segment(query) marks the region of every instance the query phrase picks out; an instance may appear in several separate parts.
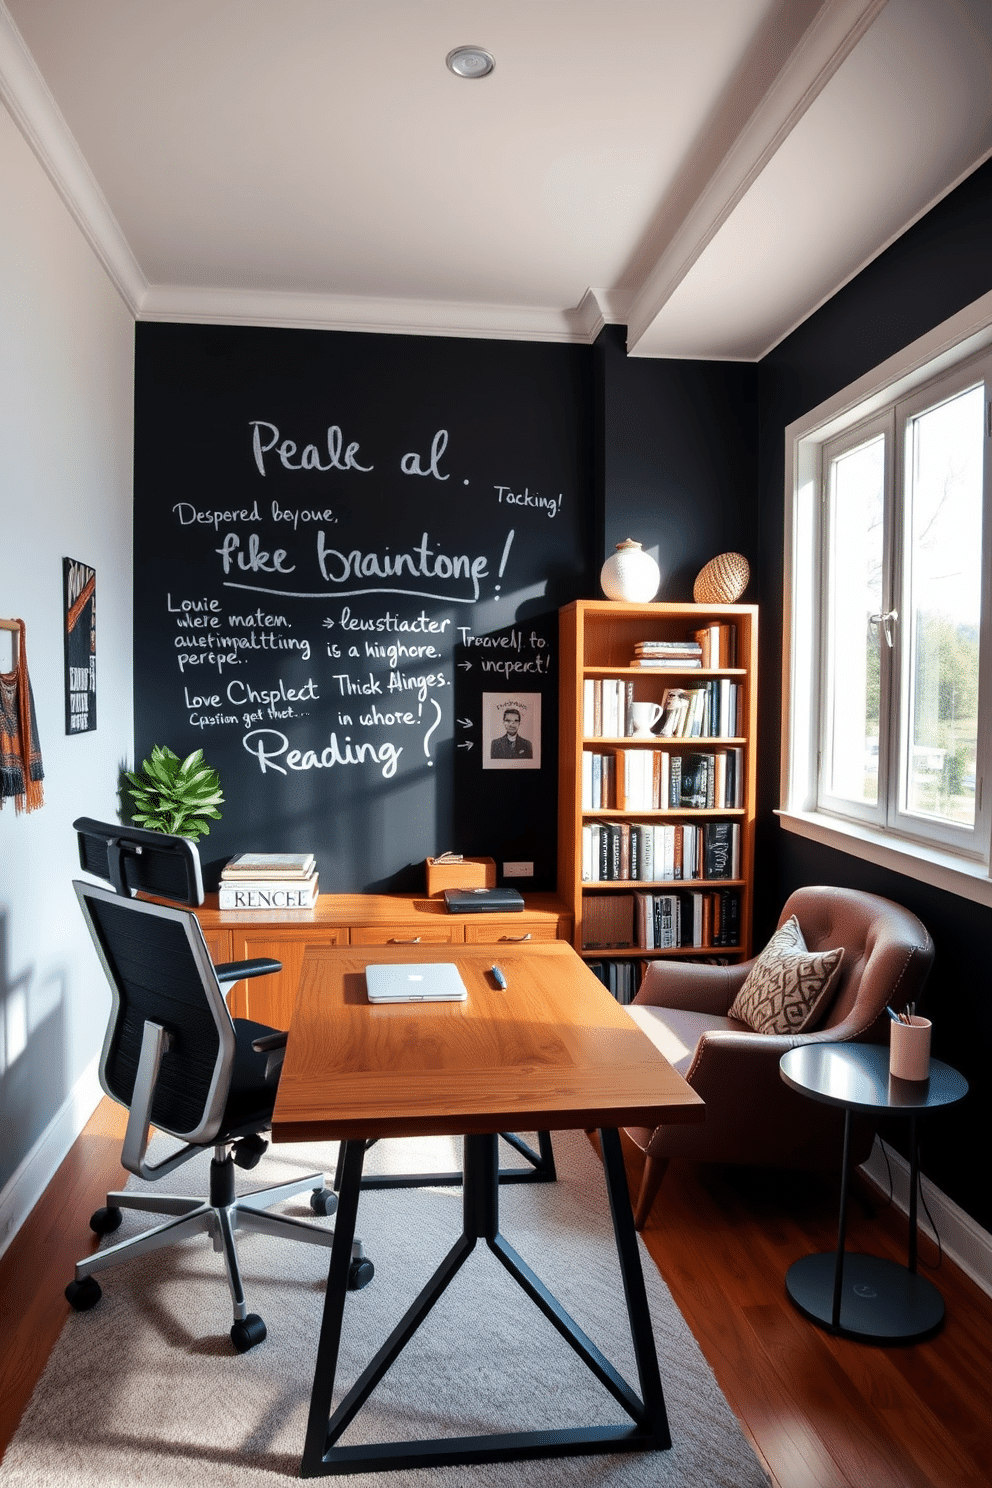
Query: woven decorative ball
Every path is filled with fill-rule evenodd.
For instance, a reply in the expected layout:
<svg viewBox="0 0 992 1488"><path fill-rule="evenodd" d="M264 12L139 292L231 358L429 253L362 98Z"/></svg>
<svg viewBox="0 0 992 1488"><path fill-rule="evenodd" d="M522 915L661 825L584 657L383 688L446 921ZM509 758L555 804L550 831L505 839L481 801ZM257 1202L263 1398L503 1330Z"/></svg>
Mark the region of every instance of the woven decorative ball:
<svg viewBox="0 0 992 1488"><path fill-rule="evenodd" d="M698 574L693 587L694 602L707 604L736 602L746 589L750 576L749 564L741 553L729 552L717 556L708 562Z"/></svg>

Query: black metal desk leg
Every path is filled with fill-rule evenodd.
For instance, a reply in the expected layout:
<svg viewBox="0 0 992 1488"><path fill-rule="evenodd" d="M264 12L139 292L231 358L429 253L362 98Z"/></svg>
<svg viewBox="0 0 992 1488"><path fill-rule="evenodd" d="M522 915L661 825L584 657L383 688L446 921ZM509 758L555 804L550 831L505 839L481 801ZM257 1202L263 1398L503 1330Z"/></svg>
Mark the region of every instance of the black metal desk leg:
<svg viewBox="0 0 992 1488"><path fill-rule="evenodd" d="M601 1452L667 1449L671 1444L652 1330L618 1135L615 1130L601 1133L608 1190L641 1390L642 1400L499 1232L500 1177L496 1134L475 1134L464 1138L463 1232L388 1338L331 1414L351 1247L357 1211L365 1143L346 1142L341 1189L301 1475L383 1472ZM547 1430L504 1431L493 1434L340 1445L338 1440L481 1239L629 1417L633 1424L581 1426Z"/></svg>
<svg viewBox="0 0 992 1488"><path fill-rule="evenodd" d="M658 1448L666 1449L672 1446L652 1326L633 1218L619 1132L614 1129L600 1129L599 1134L609 1200L645 1416L645 1423Z"/></svg>
<svg viewBox="0 0 992 1488"><path fill-rule="evenodd" d="M335 1224L307 1429L301 1465L301 1476L312 1476L322 1471L337 1364L366 1144L363 1139L342 1143L343 1161L340 1165L341 1186Z"/></svg>
<svg viewBox="0 0 992 1488"><path fill-rule="evenodd" d="M463 1156L463 1234L474 1242L477 1238L492 1241L498 1233L499 1219L499 1170L496 1134L471 1134L464 1137Z"/></svg>

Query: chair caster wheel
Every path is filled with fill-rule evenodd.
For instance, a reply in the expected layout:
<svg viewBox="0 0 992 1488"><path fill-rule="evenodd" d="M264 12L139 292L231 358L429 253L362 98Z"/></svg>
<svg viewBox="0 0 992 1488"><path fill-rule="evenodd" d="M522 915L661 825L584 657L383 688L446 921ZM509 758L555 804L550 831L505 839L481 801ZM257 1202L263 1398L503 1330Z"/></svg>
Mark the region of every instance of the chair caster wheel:
<svg viewBox="0 0 992 1488"><path fill-rule="evenodd" d="M268 1147L267 1140L256 1134L250 1134L234 1144L231 1155L234 1163L245 1170L252 1170L258 1163Z"/></svg>
<svg viewBox="0 0 992 1488"><path fill-rule="evenodd" d="M266 1325L260 1316L256 1314L249 1314L245 1319L234 1323L230 1331L231 1341L237 1353L244 1353L264 1340L267 1334Z"/></svg>
<svg viewBox="0 0 992 1488"><path fill-rule="evenodd" d="M374 1264L367 1258L360 1258L351 1260L348 1276L348 1290L360 1290L369 1284L374 1277Z"/></svg>
<svg viewBox="0 0 992 1488"><path fill-rule="evenodd" d="M119 1227L122 1221L122 1212L120 1208L114 1207L103 1207L96 1210L92 1215L89 1222L90 1227L93 1232L99 1235L111 1233Z"/></svg>
<svg viewBox="0 0 992 1488"><path fill-rule="evenodd" d="M79 1281L73 1280L65 1289L64 1295L72 1308L77 1311L86 1311L95 1307L102 1297L102 1290L98 1282L92 1277L87 1277Z"/></svg>
<svg viewBox="0 0 992 1488"><path fill-rule="evenodd" d="M338 1201L337 1194L330 1190L323 1188L314 1190L311 1195L310 1206L313 1212L317 1215L326 1217L332 1215L336 1212Z"/></svg>

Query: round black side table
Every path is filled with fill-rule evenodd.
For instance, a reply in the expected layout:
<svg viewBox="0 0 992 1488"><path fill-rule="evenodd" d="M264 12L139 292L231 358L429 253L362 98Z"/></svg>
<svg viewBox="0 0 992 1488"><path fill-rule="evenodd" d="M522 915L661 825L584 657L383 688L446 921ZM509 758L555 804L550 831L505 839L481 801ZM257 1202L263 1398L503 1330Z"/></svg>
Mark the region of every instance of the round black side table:
<svg viewBox="0 0 992 1488"><path fill-rule="evenodd" d="M833 1333L878 1344L918 1340L938 1331L944 1316L944 1300L934 1284L917 1273L917 1204L918 1169L916 1119L927 1111L958 1102L968 1092L967 1080L948 1065L931 1059L929 1080L910 1082L889 1075L889 1046L851 1043L818 1043L799 1046L785 1053L780 1062L780 1075L788 1085L810 1098L845 1109L837 1252L809 1255L795 1262L786 1273L786 1287L791 1300L804 1315ZM876 1256L845 1252L851 1121L853 1112L909 1117L911 1159L908 1266Z"/></svg>

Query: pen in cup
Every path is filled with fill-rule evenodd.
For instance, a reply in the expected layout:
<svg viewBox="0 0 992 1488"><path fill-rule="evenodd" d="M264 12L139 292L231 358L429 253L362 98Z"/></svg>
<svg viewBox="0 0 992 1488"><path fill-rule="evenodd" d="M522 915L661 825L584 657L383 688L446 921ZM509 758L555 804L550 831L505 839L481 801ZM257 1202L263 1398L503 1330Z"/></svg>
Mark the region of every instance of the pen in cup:
<svg viewBox="0 0 992 1488"><path fill-rule="evenodd" d="M495 963L491 968L491 972L498 986L503 990L507 990L507 981L502 971Z"/></svg>

